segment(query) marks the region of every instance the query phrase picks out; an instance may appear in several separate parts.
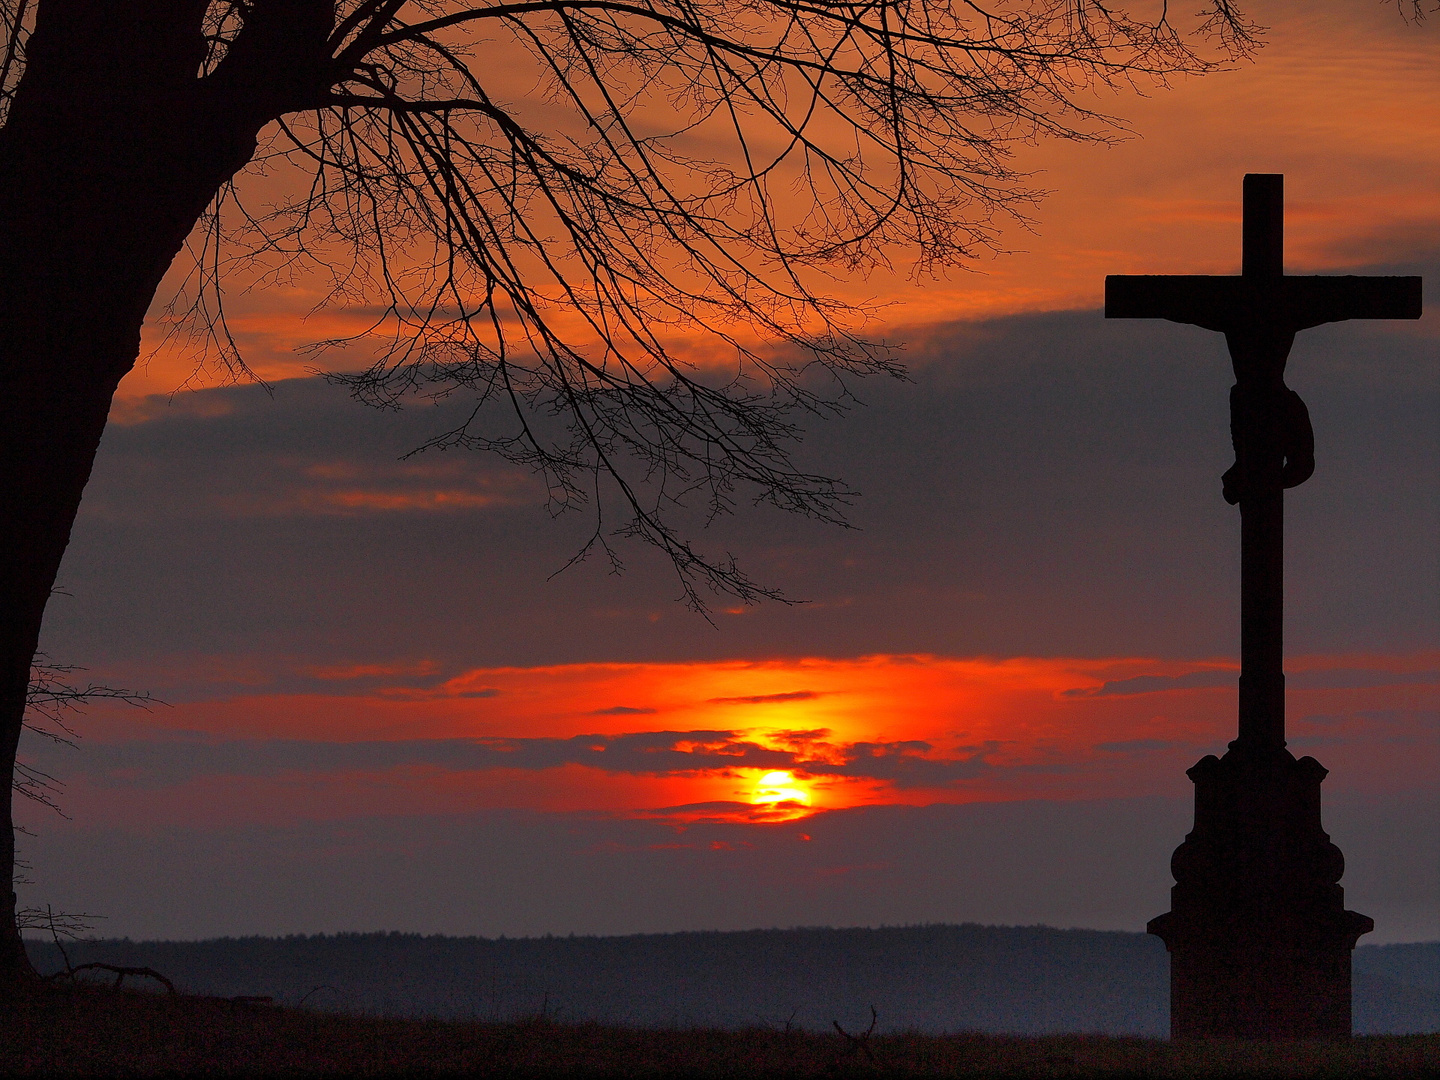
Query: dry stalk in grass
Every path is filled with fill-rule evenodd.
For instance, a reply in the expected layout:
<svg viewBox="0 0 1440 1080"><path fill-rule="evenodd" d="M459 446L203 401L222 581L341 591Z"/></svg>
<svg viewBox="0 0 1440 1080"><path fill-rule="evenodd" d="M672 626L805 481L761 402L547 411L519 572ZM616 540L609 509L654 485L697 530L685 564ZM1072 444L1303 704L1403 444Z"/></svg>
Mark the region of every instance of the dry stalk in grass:
<svg viewBox="0 0 1440 1080"><path fill-rule="evenodd" d="M858 1035L852 1035L843 1028L837 1020L831 1020L835 1029L849 1044L847 1053L852 1054L858 1051L863 1053L870 1062L874 1063L876 1059L869 1042L878 1022L878 1015L875 1005L870 1005L871 1021L867 1029Z"/></svg>

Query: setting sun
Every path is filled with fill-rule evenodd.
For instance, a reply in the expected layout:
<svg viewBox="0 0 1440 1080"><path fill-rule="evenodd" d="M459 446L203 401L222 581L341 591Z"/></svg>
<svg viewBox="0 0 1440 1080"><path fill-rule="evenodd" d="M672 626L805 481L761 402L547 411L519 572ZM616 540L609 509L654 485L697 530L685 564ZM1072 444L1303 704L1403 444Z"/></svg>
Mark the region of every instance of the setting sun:
<svg viewBox="0 0 1440 1080"><path fill-rule="evenodd" d="M756 804L775 804L785 802L797 803L802 806L809 807L812 801L810 793L798 785L791 771L772 771L760 776L751 801Z"/></svg>

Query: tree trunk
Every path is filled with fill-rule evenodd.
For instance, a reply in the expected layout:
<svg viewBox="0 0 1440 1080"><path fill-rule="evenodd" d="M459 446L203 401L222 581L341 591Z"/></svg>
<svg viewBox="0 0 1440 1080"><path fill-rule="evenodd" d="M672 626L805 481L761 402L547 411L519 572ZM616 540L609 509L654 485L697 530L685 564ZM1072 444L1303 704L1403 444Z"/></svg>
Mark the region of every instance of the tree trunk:
<svg viewBox="0 0 1440 1080"><path fill-rule="evenodd" d="M7 393L0 405L0 580L0 764L7 788L11 787L30 673L45 608L102 432L115 380L98 378L82 369L63 371L76 346L98 354L97 343L76 341L82 334L60 333L58 342L17 341L8 319L0 318L0 358L7 361L15 345L24 344L26 356L49 362L50 373L63 372L69 379L39 379L15 393L15 365L6 362ZM28 970L14 919L15 893L10 889L6 908L0 909L0 976ZM0 872L14 878L14 838L11 791L0 794L4 812L0 827ZM138 346L139 321L129 327ZM9 281L8 266L0 269L0 281ZM118 362L125 353L113 349L110 359ZM137 349L131 348L127 359L132 363Z"/></svg>
<svg viewBox="0 0 1440 1080"><path fill-rule="evenodd" d="M197 78L205 47L200 31L206 0L41 0L25 73L0 136L0 551L0 771L10 785L42 619L118 385L137 359L144 315L167 269L214 194L252 157L260 128L320 89L297 49L316 59L332 21L330 0L262 0L217 72ZM32 974L14 920L14 891L0 887L0 984ZM13 881L15 844L9 791L0 796L0 874Z"/></svg>

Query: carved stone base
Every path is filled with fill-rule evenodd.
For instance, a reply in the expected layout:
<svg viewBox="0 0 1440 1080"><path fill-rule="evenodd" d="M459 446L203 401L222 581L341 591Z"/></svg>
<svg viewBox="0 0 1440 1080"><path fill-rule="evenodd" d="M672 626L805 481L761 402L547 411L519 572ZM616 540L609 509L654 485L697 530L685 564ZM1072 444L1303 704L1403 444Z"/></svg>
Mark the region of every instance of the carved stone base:
<svg viewBox="0 0 1440 1080"><path fill-rule="evenodd" d="M1223 759L1207 756L1187 772L1196 788L1195 827L1172 857L1172 911L1149 922L1147 929L1164 940L1171 957L1171 1038L1348 1038L1351 1033L1351 953L1359 936L1373 929L1372 919L1343 908L1343 856L1321 827L1320 785L1328 771L1310 756L1297 760L1286 749L1250 749L1235 743Z"/></svg>

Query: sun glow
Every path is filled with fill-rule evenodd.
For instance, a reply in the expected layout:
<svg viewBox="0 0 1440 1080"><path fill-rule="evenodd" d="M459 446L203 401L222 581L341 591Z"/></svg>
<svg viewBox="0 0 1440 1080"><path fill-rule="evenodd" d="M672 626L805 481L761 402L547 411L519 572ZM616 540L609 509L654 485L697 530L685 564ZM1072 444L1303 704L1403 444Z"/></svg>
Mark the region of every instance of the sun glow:
<svg viewBox="0 0 1440 1080"><path fill-rule="evenodd" d="M750 801L757 805L772 805L780 803L793 803L803 807L810 807L812 800L810 792L799 786L792 772L788 771L771 771L760 776Z"/></svg>
<svg viewBox="0 0 1440 1080"><path fill-rule="evenodd" d="M460 814L503 808L661 818L682 829L696 822L782 824L860 806L1175 796L1186 768L1233 737L1236 665L1233 659L955 657L909 655L472 669L445 679L438 660L372 657L292 668L292 680L314 680L307 692L272 693L253 666L185 668L191 686L214 684L213 695L137 717L98 706L86 716L87 734L104 743L147 745L147 753L176 755L177 769L131 773L127 765L98 765L67 788L67 810L132 823L168 822L206 810L206 821L288 821L374 812ZM1440 652L1294 656L1287 663L1296 738L1346 742L1348 782L1365 791L1429 786L1437 770L1432 719L1440 697ZM255 770L197 772L182 748L196 730L236 747Z"/></svg>

